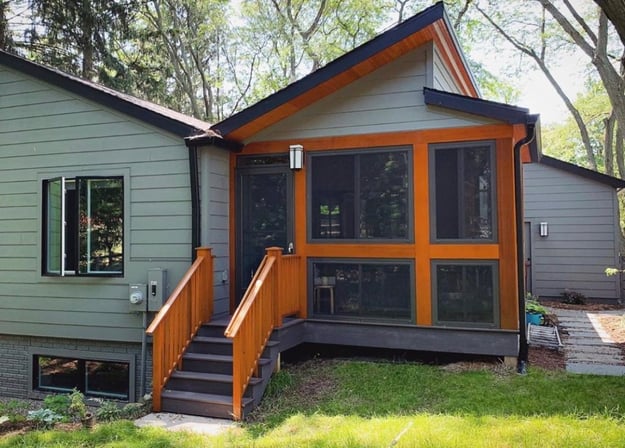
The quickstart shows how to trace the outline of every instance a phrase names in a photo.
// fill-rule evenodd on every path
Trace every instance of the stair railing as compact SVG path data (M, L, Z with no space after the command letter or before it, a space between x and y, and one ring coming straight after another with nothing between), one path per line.
M197 248L196 253L196 260L186 273L145 332L152 336L153 354L152 390L153 408L156 413L161 410L161 396L164 386L174 370L180 367L183 354L202 324L209 321L213 313L213 258L210 248Z
M258 369L258 363L274 328L281 326L284 315L301 314L299 297L300 257L296 255L283 256L281 248L273 247L266 249L266 254L225 331L225 336L233 340L233 418L241 421L243 414L243 396L251 378Z

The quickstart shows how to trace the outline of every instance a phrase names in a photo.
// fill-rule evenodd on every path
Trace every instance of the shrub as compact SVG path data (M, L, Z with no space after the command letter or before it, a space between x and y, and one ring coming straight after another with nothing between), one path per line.
M50 428L56 423L63 421L64 416L57 413L50 409L46 408L42 408L34 411L29 411L27 419L34 422L40 428Z
M44 408L48 409L61 416L68 417L69 415L70 400L69 395L65 394L56 394L54 395L49 395L44 398Z
M122 416L122 411L118 405L118 404L112 401L104 400L100 402L100 406L96 411L96 418L100 421L111 421L120 419Z
M536 299L532 299L528 298L525 303L525 309L527 313L534 314L539 314L543 315L543 316L547 314L547 310L541 305L539 303Z
M562 298L562 302L567 304L582 305L586 304L586 299L585 295L579 292L573 291L567 289L561 293Z

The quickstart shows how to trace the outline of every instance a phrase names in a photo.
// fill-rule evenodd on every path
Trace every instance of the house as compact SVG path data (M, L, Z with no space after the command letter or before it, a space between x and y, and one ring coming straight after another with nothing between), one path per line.
M188 269L193 256L194 238L189 151L184 142L186 136L201 133L214 143L206 152L211 164L211 207L215 210L209 225L217 270L228 269L227 211L229 150L225 141L207 131L209 124L0 51L0 351L3 361L0 371L0 396L39 397L44 391L60 391L77 386L88 395L134 401L141 393L151 369L142 367L142 360L150 354L141 345L144 328L140 305L130 305L131 285L147 284L149 272L153 281L175 285ZM228 310L228 290L219 282L215 282L215 310ZM154 299L167 294L168 284L157 284ZM156 310L163 303L152 303Z
M304 342L500 356L524 360L526 353L523 307L524 292L522 246L521 157L538 160L538 117L521 108L482 99L440 2L252 106L211 127L6 54L0 58L0 84L16 90L13 96L0 89L0 117L13 128L1 128L3 160L1 233L11 251L3 264L0 321L3 347L17 345L21 354L12 357L20 370L28 366L31 377L20 380L23 393L37 393L49 361L80 359L78 371L92 372L89 360L122 360L137 377L138 352L143 344L151 356L154 409L241 418L258 402L280 352ZM77 215L85 213L81 205L97 189L123 196L113 221L123 228L123 243L104 239L89 260L79 222L78 242L72 250L52 223L60 222L58 176L74 181ZM63 108L46 104L58 97L79 107L75 116L63 117ZM164 269L173 292L155 317L164 282ZM141 344L142 315L150 318L149 339ZM75 250L76 266L64 265L60 253ZM85 262L105 271L84 276ZM190 268L192 247L199 247ZM95 356L101 346L108 357ZM27 119L16 120L13 109ZM59 384L72 383L58 375Z
M525 209L524 235L526 266L526 290L541 297L558 297L566 289L582 293L587 297L610 301L619 300L622 296L619 276L605 276L605 267L618 267L622 239L619 221L618 190L625 188L625 181L543 155L538 163L524 165L524 195Z

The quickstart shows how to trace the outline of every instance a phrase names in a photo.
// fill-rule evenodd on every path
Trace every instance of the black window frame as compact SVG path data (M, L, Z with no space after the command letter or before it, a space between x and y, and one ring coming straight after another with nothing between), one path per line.
M41 230L42 234L41 263L41 276L52 277L125 277L125 261L126 215L125 211L126 189L126 181L123 175L114 175L108 176L98 175L96 176L81 176L69 177L59 176L42 180L42 217ZM112 180L119 181L121 185L121 199L120 210L122 218L121 229L121 254L120 269L116 271L89 271L81 272L80 267L81 252L80 247L80 226L79 222L81 186L84 182L96 180ZM72 213L73 222L65 222L64 226L73 227L71 238L71 245L74 249L73 259L69 262L74 270L65 270L65 262L67 255L65 241L65 227L61 228L61 247L60 251L61 257L59 261L60 267L58 272L50 270L48 266L50 241L49 236L49 185L55 181L60 181L63 188L67 184L73 183L76 198ZM65 208L66 198L63 198L61 210L64 218L69 217ZM64 196L68 189L63 192Z
M356 258L339 258L317 257L307 259L307 273L308 315L314 318L328 320L338 320L363 322L384 323L407 324L412 325L416 323L416 273L415 260L402 258L384 259ZM342 314L316 313L314 309L314 286L315 288L314 264L357 264L362 271L362 265L403 265L408 266L409 276L409 292L410 314L408 318L373 317L353 316ZM359 288L362 292L362 283ZM363 276L358 276L361 280Z
M31 355L32 363L32 382L31 387L33 392L52 393L70 393L75 388L84 394L86 398L109 399L129 402L134 400L133 393L134 395L133 375L134 369L131 360L76 356L66 353L62 355L54 355L36 352ZM125 388L127 392L125 395L113 393L99 392L89 391L88 386L87 363L92 362L110 364L122 364L126 366L126 379ZM65 359L77 362L77 374L78 382L74 387L70 388L47 386L40 385L41 375L41 371L39 359L42 358Z
M306 165L310 168L307 177L307 217L307 242L314 244L385 244L406 244L414 242L414 206L413 147L408 145L362 148L352 149L320 151L308 152L306 156ZM313 237L312 215L313 211L313 172L312 167L314 158L332 156L356 156L381 153L386 152L402 152L406 154L407 174L406 213L407 219L406 238L362 238L358 236L351 238L325 238ZM354 200L355 205L353 226L355 235L360 234L355 230L360 226L357 219L360 215L359 201ZM354 193L359 192L360 177L354 176Z
M498 231L497 170L496 143L494 140L472 141L446 143L433 143L429 145L429 199L430 221L430 242L436 244L493 244L497 243L499 238ZM440 150L469 148L489 146L490 150L491 180L490 178L491 190L491 204L492 238L438 238L437 233L436 163L436 152Z
M499 269L499 261L490 259L469 260L449 259L437 259L431 261L431 303L432 321L434 326L453 327L482 328L493 329L500 328L500 294ZM442 265L465 266L490 266L492 269L493 287L493 323L483 322L457 321L440 320L438 317L438 276L437 268Z

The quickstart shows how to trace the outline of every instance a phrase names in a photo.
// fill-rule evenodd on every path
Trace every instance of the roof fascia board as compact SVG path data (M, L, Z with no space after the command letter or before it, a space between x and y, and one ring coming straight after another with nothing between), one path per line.
M270 111L314 88L355 66L359 63L379 53L439 20L444 19L444 6L441 1L432 6L336 59L312 73L300 79L249 107L212 126L211 129L218 131L221 135L226 136L239 128L260 117Z
M544 154L541 158L539 163L558 169L607 185L616 189L625 188L625 180L604 174L564 161L545 155Z
M182 137L186 137L205 130L178 121L137 105L83 82L78 81L69 75L65 76L61 72L8 53L0 51L0 63L10 68L31 76L105 106Z
M474 98L424 87L423 91L426 105L436 106L471 114L482 116L512 124L526 123L531 116L528 109L490 101L478 98Z

